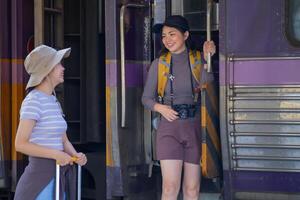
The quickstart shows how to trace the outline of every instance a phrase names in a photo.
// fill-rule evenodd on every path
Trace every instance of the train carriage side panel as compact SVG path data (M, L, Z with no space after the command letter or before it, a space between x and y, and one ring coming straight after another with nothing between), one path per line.
M299 158L300 154L299 147L300 139L299 135L300 127L299 106L300 78L298 74L300 64L299 49L289 43L285 34L286 18L287 13L286 6L287 1L279 0L254 1L238 0L231 0L227 1L220 1L220 12L225 18L220 20L220 99L221 125L221 133L224 177L225 199L254 199L258 197L264 199L283 199L288 197L283 193L294 193L293 195L289 194L289 197L298 198L300 193L299 180L300 165Z
M19 109L24 96L24 90L27 79L23 64L24 58L27 53L27 48L30 40L33 34L33 1L28 0L16 1L11 1L1 0L1 15L4 15L1 18L1 51L0 59L1 65L1 138L2 154L1 161L5 164L5 168L12 172L9 174L7 170L4 176L9 177L8 181L1 181L1 187L14 189L23 167L22 156L16 153L14 146L14 140L17 128L19 117Z
M10 166L11 150L11 142L10 138L11 132L11 114L10 110L11 106L11 55L10 47L11 39L11 22L10 11L11 6L10 1L6 0L1 0L0 7L0 32L2 33L0 36L0 81L1 86L0 101L0 108L1 112L0 123L1 158L0 172L1 176L1 187L8 187L9 185L8 170Z
M24 168L23 163L23 155L16 153L14 146L14 140L17 129L19 118L19 111L21 104L22 100L24 99L25 93L24 91L26 82L28 77L23 65L24 59L28 52L28 46L33 35L33 2L28 0L14 0L11 1L12 9L12 24L11 30L12 36L11 52L12 64L12 75L11 79L12 89L11 97L12 103L11 111L12 115L12 131L11 135L12 157L12 186L13 190Z

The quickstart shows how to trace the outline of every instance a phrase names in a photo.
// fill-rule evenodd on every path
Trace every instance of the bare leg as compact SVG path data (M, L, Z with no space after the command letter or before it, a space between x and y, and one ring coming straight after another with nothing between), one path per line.
M162 160L160 161L161 165L162 177L163 181L162 188L162 200L177 200L177 196L179 192L181 181L182 167L183 161L179 160Z
M201 177L200 166L196 164L188 163L185 162L184 165L184 171L183 188L184 200L198 200L199 196L200 188L200 183Z

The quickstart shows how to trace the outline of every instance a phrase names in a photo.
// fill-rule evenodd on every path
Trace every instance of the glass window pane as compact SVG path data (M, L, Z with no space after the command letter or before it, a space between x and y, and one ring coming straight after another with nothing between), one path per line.
M297 42L297 43L300 42L300 0L289 0L288 9L288 34L291 40Z
M200 30L205 30L206 26L206 0L184 0L183 3L183 13L184 17L186 17L189 22L191 30L195 31Z

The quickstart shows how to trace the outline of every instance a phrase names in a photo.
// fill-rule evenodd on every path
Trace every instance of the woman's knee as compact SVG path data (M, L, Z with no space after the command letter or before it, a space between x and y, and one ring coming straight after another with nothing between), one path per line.
M181 185L176 182L168 181L164 181L163 186L163 193L166 195L177 195L179 191L180 186Z
M186 196L190 198L195 198L199 196L200 188L199 184L195 184L193 185L185 185L183 186L183 190L184 196Z

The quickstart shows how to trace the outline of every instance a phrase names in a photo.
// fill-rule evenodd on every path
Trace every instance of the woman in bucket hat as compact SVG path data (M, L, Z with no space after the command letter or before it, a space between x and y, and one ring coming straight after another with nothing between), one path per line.
M57 163L63 166L61 170L65 176L61 176L64 183L73 179L72 173L76 172L73 168L67 169L74 162L80 165L85 165L87 161L86 156L82 153L78 153L74 148L68 139L66 134L67 126L66 122L63 117L63 113L60 104L57 100L54 88L59 84L64 82L64 68L60 60L69 56L71 51L71 48L63 49L58 51L46 45L40 45L30 52L26 58L24 64L26 70L30 76L26 89L28 93L22 103L20 111L20 120L15 141L16 150L29 156L29 163L19 181L16 189L15 200L33 199L50 200L54 199L54 187L55 167ZM70 192L61 194L73 195L76 191ZM59 190L64 192L65 186L61 186L63 190ZM75 198L68 196L72 199Z
M215 54L215 46L213 41L206 41L203 46L203 55L194 48L190 38L189 25L187 21L184 17L178 15L174 15L167 18L163 24L156 24L153 28L154 33L160 33L163 46L159 59L155 59L152 63L150 67L142 98L143 104L150 109L161 114L161 119L157 127L156 148L156 155L158 160L160 160L163 183L162 184L162 200L176 200L180 189L182 173L182 169L184 170L183 179L183 191L184 199L194 200L198 200L199 196L201 174L200 169L201 146L200 101L199 89L205 81L212 81L212 77L204 69L203 64L208 53ZM160 85L165 78L165 87ZM165 88L161 93L160 88Z

